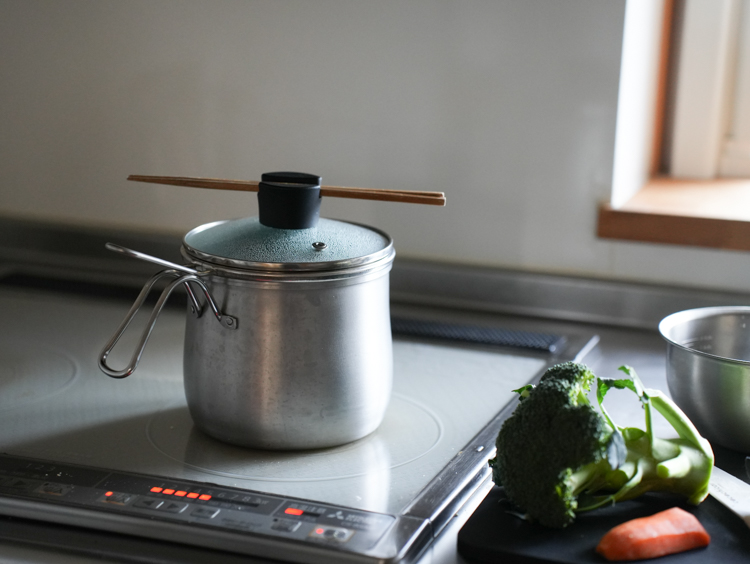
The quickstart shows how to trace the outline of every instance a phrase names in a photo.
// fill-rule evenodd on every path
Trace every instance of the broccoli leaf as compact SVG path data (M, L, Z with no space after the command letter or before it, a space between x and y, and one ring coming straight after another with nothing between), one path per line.
M648 401L649 397L640 379L635 371L632 367L626 365L622 365L617 369L625 373L632 378L632 386L628 385L626 386L635 392L644 404Z
M599 407L602 413L609 424L613 431L619 430L610 417L603 404L603 401L606 394L611 388L622 389L629 389L638 394L637 390L633 381L629 379L605 379L597 378L597 398Z
M629 379L605 379L599 378L597 385L597 398L600 406L601 405L607 392L612 388L621 389L629 389L638 395L638 391L633 380Z
M535 386L532 384L530 384L514 390L512 390L512 391L519 394L519 399L522 400L528 397Z
M615 429L606 447L606 458L612 470L618 469L627 459L628 450L623 436L619 429Z

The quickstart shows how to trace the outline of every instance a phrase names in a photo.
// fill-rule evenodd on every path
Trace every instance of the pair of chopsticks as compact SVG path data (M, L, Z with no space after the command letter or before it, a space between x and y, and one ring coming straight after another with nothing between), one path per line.
M438 192L359 188L353 187L321 186L320 196L387 201L445 206L446 200L444 193ZM190 187L257 192L259 183L254 181L186 177L151 176L143 175L130 175L127 180L141 182Z

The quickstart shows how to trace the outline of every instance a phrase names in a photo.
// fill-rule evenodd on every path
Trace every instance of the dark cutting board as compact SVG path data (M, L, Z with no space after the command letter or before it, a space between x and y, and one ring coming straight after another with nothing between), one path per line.
M750 564L750 530L740 518L710 496L698 507L685 504L683 499L668 494L650 493L639 498L578 516L573 524L564 529L552 529L529 523L508 512L500 487L494 487L458 533L458 552L467 560L480 563L527 564L553 563L558 564L601 564L607 561L595 552L595 548L602 536L613 527L631 519L646 516L678 505L696 516L712 538L708 547L640 562L657 562L661 564L703 564L709 563L733 564Z

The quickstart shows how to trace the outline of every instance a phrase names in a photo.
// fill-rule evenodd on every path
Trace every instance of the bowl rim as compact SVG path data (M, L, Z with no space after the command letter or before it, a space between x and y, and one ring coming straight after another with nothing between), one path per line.
M679 325L688 321L713 317L730 314L746 314L750 319L750 306L712 306L679 311L671 314L662 319L658 325L658 329L661 336L668 344L693 354L725 362L735 363L739 365L750 366L750 360L745 360L722 356L694 349L677 342L668 336L670 330Z

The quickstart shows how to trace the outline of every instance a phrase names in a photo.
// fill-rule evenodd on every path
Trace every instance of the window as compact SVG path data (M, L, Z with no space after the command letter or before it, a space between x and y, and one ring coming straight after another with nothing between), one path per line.
M599 207L599 237L750 251L750 181L742 177L750 177L750 0L628 0L626 10L612 201Z
M740 26L743 4L742 0L688 0L684 7L679 49L673 62L677 67L674 97L674 115L669 172L674 178L713 179L722 176L749 175L741 166L749 164L747 150L742 156L743 143L735 137L742 129L747 117L743 116L742 97L739 87L747 88L738 64L740 60Z
M750 177L750 0L741 0L738 4L737 24L736 57L734 83L730 85L734 98L730 104L731 115L728 121L727 133L719 166L719 175L724 176L737 176Z

